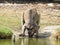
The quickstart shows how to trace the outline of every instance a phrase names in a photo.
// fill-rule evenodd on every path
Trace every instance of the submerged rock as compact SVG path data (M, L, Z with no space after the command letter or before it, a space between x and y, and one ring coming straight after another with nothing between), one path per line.
M47 38L51 36L51 33L47 32L43 32L45 33L40 33L38 34L38 38Z

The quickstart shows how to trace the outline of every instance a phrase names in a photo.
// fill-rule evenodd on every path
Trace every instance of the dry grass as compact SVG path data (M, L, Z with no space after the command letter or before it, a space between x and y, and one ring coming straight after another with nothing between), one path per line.
M41 15L40 22L40 26L43 27L50 25L60 25L60 15L59 17L60 13L60 9L55 8L54 6L52 7L48 6L47 4L43 4L39 3L40 4L6 4L0 5L0 25L2 25L10 28L14 30L20 30L21 24L21 20L20 19L22 18L20 18L22 14L20 13L30 8L31 7L36 7L38 11L39 15Z
M20 13L12 9L5 9L7 8L3 9L5 8L1 9L0 7L0 25L1 25L11 28L13 30L17 28L17 29L20 28L21 23L20 18Z

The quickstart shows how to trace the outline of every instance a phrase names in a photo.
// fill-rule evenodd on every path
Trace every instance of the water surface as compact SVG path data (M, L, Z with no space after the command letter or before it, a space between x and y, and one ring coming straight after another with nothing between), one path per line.
M17 39L14 43L11 39L0 39L0 45L60 45L60 41L58 40L46 39L42 39L30 38L19 38L21 39Z

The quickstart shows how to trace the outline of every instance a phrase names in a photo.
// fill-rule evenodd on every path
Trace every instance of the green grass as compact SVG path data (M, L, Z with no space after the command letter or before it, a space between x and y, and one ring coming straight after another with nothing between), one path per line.
M6 38L4 37L8 38L7 37L11 38L13 33L11 30L13 30L9 28L4 26L0 26L0 38Z
M10 36L12 35L12 31L16 29L18 30L19 29L20 31L21 23L20 16L21 18L20 14L21 15L19 12L12 9L4 9L4 12L3 9L0 8L1 12L0 10L0 38L2 36L4 36L2 37L7 36L5 37Z
M0 35L4 35L2 34L7 35L12 35L13 34L10 28L4 26L0 26Z
M17 18L13 17L10 17L6 16L8 17L4 16L0 16L0 26L1 24L5 26L12 27L13 28L15 26L20 26L21 25L20 20L16 17Z

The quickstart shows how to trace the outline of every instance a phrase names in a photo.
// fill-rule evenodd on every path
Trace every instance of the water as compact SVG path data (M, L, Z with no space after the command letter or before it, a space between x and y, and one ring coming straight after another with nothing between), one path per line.
M19 38L21 39L17 39L14 43L11 39L0 39L0 45L60 45L60 41L58 40L46 39L42 39L30 38Z

